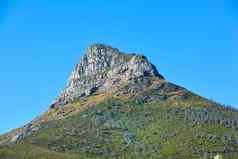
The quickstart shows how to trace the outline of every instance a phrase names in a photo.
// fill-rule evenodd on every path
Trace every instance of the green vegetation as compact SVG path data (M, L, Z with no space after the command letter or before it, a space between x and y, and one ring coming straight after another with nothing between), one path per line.
M0 159L62 159L96 159L100 158L131 159L157 158L166 159L212 159L218 154L222 154L224 159L234 159L238 158L238 135L237 131L238 125L237 119L238 113L227 108L219 106L214 106L214 104L201 98L190 95L187 99L182 99L158 100L150 102L137 102L137 97L129 98L123 100L119 97L105 99L100 103L93 107L88 107L77 114L66 118L62 120L54 120L42 125L39 131L36 132L15 144L0 147ZM81 104L75 103L68 107Z
M81 156L78 156L66 154L50 151L37 146L31 145L33 144L29 144L23 143L25 144L18 143L20 144L4 146L0 146L0 159L77 159Z

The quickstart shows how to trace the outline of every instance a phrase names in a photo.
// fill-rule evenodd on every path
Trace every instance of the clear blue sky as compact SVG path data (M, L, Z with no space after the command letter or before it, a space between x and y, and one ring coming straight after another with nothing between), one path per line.
M93 42L105 43L129 52L135 52L144 53L157 66L159 70L168 80L181 85L201 95L229 105L238 106L238 3L234 0L201 0L197 1L187 0L90 0L41 0L37 1L29 0L0 0L0 109L0 134L24 124L46 110L51 102L65 85L67 79L74 66L79 60L85 47Z

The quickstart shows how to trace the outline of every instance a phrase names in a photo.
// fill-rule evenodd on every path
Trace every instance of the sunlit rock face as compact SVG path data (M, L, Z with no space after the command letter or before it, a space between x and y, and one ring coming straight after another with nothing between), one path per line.
M82 97L91 95L92 93L97 92L106 91L120 86L121 84L140 77L144 77L153 76L160 79L163 79L163 76L159 74L155 66L149 62L145 56L141 55L124 53L115 48L106 45L100 44L95 44L88 47L85 51L85 53L79 63L75 67L69 78L66 88L62 92L58 99L58 101L63 103L76 100Z

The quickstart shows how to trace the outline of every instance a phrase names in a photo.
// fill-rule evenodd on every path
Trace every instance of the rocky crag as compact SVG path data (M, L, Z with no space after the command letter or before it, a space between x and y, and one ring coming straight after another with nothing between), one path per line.
M66 88L62 92L58 99L58 102L63 104L77 100L83 97L91 95L92 93L106 91L119 87L125 83L135 80L141 77L155 76L159 79L164 79L162 75L160 75L155 66L148 61L146 57L142 55L132 54L127 54L109 46L101 44L96 44L87 48L79 64L76 65L74 70L70 76Z

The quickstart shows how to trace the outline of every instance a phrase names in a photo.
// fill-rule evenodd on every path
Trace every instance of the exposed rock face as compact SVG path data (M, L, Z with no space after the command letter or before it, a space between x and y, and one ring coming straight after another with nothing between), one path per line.
M101 44L94 44L86 49L86 53L82 58L79 64L77 64L68 81L66 88L62 92L59 98L58 97L58 102L63 104L70 101L73 101L82 97L91 95L92 93L97 92L110 90L130 80L135 79L139 77L146 76L154 76L160 79L164 79L162 75L160 75L155 66L149 62L145 56L141 55L132 54L128 54L121 52L117 49Z

